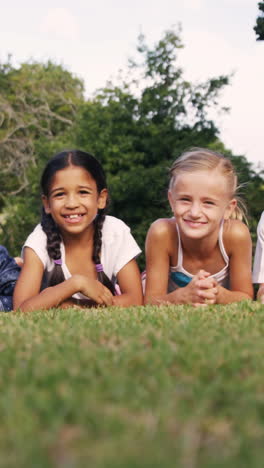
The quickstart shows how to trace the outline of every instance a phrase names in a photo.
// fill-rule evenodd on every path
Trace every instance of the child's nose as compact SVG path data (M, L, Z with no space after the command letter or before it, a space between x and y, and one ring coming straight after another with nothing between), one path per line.
M69 208L74 208L79 205L78 197L74 194L69 194L66 199L66 201L65 206Z
M200 208L200 203L198 202L193 202L190 208L190 210L191 216L196 217L200 215L201 207Z

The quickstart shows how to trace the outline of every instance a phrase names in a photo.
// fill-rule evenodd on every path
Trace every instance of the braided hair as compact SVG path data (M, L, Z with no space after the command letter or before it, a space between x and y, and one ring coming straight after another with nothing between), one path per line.
M65 169L71 165L84 168L92 176L96 183L98 194L107 187L105 174L101 165L93 155L79 150L71 150L59 153L49 160L43 172L41 179L41 184L42 194L48 198L53 178L57 171ZM46 234L47 238L47 249L49 257L54 260L55 266L48 284L53 286L62 282L65 280L62 268L60 244L62 240L59 229L51 215L46 213L42 207L41 225L43 230ZM102 230L108 202L104 209L99 209L95 220L93 221L94 225L93 248L92 259L96 266L98 280L104 284L114 294L116 294L114 286L103 270L100 258L102 243Z

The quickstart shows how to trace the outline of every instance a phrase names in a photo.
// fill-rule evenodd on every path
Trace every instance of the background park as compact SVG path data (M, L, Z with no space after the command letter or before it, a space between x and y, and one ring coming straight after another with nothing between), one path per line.
M245 302L228 306L212 306L202 310L188 307L143 307L126 309L49 311L23 315L18 313L2 314L0 332L0 426L1 466L115 467L260 467L263 463L264 409L263 352L263 305ZM195 146L207 147L220 151L231 158L238 172L242 195L248 208L248 219L254 243L257 223L263 208L263 167L234 152L222 139L218 116L228 112L221 98L225 88L232 87L233 71L193 82L188 78L180 60L184 43L181 26L168 27L152 42L140 31L132 57L124 67L88 97L83 78L65 66L49 58L43 61L32 58L18 63L15 56L7 56L0 62L0 243L5 245L13 255L19 254L24 240L39 220L40 206L39 180L42 169L52 155L63 148L78 148L91 152L101 161L108 177L111 200L110 214L125 220L143 250L146 232L153 220L170 214L167 199L168 167L184 149ZM248 33L264 51L264 1L256 5L256 16ZM144 255L139 266L144 269Z

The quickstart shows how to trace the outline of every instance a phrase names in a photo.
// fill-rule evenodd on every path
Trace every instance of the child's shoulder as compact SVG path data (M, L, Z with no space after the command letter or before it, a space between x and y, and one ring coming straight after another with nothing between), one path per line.
M239 242L243 242L247 241L251 242L251 238L249 230L246 224L239 220L231 220L233 219L225 221L224 225L223 234L223 238L225 245L230 246L234 246L238 245Z
M130 227L126 223L120 219L112 216L107 215L105 218L102 229L102 240L104 244L117 244L125 239L130 239L132 236Z
M46 242L46 238L47 238L46 234L43 229L40 223L35 226L35 227L28 236L26 240L26 242L27 242L34 239L34 240L42 242Z
M177 235L175 218L160 218L153 222L150 227L148 233L153 237L155 237L161 239L161 238L165 239L165 238Z
M130 227L126 223L119 219L115 217L107 215L105 218L102 230L102 247L105 254L110 255L113 259L116 256L122 257L123 254L127 255L128 252L131 257L129 260L137 256L141 251L136 241L131 232Z
M107 215L105 218L103 226L103 230L105 233L112 232L119 232L124 230L128 230L130 229L128 225L123 221L120 219L113 216Z

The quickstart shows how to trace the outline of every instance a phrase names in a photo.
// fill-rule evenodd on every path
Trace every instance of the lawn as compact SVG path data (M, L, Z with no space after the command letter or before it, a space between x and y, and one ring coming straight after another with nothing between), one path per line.
M0 315L0 466L7 468L77 467L108 468L166 468L173 467L194 468L199 467L261 468L264 462L264 307L256 303L245 302L238 305L209 307L199 309L183 306L94 309L86 310L73 309L37 312L30 314L12 313Z

